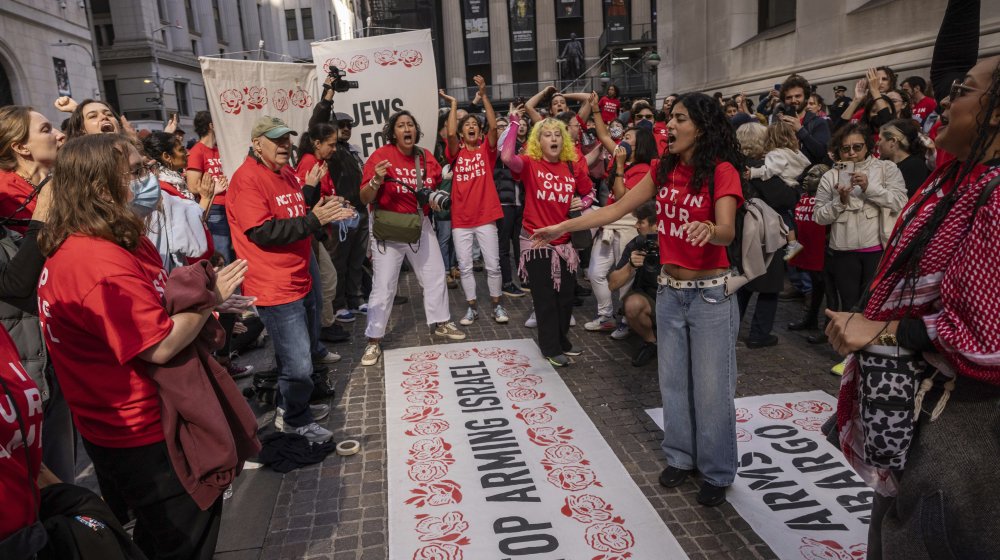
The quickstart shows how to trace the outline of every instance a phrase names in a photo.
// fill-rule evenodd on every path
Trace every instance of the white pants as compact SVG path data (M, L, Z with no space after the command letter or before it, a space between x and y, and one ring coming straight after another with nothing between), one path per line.
M603 241L603 231L599 231L592 248L588 270L588 276L597 304L597 315L602 316L613 316L612 294L608 286L607 277L620 259L624 248L636 235L626 236L622 230L613 230L613 234L609 242ZM624 298L631 285L631 280L618 290L620 298Z
M473 228L453 228L452 235L461 275L461 282L467 301L476 300L476 285L473 268L473 249L474 241L478 241L487 274L487 280L490 296L496 298L500 297L502 288L502 280L499 259L499 245L497 229L495 223L489 223Z
M425 314L428 325L450 321L444 266L437 238L429 219L425 216L422 220L422 228L419 243L412 246L406 243L377 241L373 235L371 239L371 257L373 270L372 289L368 302L367 324L365 333L368 338L381 339L385 334L397 289L400 269L404 256L408 259L422 288Z

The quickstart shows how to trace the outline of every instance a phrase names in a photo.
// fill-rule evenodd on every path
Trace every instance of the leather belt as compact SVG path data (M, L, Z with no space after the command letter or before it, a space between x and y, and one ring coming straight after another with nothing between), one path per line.
M657 283L662 286L667 286L676 289L709 288L713 287L724 286L731 273L728 272L722 275L709 278L693 280L678 280L662 272L658 276Z

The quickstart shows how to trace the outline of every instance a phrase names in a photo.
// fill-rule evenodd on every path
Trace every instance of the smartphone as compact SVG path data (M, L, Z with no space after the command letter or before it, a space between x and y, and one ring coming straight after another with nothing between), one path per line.
M851 176L855 171L855 162L836 162L833 167L838 171L837 180L837 187L847 187L851 185Z
M797 117L797 112L795 107L790 105L785 105L782 109L782 114L792 117Z

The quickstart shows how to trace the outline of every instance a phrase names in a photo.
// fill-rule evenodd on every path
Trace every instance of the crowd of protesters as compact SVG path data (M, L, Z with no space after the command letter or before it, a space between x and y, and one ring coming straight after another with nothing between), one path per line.
M173 121L164 131L136 131L104 101L58 99L56 107L71 114L60 128L29 107L0 107L0 352L3 356L0 441L11 442L0 459L0 488L10 497L0 531L0 549L32 527L45 490L73 482L76 432L91 459L113 524L134 519L133 542L149 558L211 558L218 533L223 494L247 457L260 450L255 419L232 378L249 372L230 363L237 340L253 323L271 339L277 372L276 428L315 443L329 442L328 404L313 403L315 375L341 359L326 347L351 338L342 326L366 315L364 367L380 362L404 259L418 280L430 333L447 341L467 338L452 319L447 290L461 286L465 302L459 324L511 320L503 300L531 295L539 348L552 367L568 367L581 352L569 338L574 308L593 292L597 307L584 329L618 340L637 335L634 366L657 362L664 417L662 486L675 487L698 474L701 505L721 505L737 471L735 419L736 349L741 320L756 295L746 348L775 346L774 321L779 299L806 298L802 318L786 326L847 356L830 371L844 376L835 437L859 472L878 489L868 557L918 557L930 487L958 499L935 502L943 543L958 555L995 549L988 522L962 509L963 500L997 500L991 465L997 455L998 335L995 276L1000 144L1000 57L976 61L976 45L961 30L978 27L978 3L954 0L945 14L929 77L900 77L887 65L869 69L852 88L837 84L829 106L805 77L795 73L754 101L744 94L673 93L661 101L630 99L612 83L602 93L563 93L551 87L498 113L482 76L475 76L476 101L465 108L443 91L434 151L420 147L425 125L404 109L391 115L384 129L385 144L364 160L351 142L351 117L335 112L333 79L328 79L307 130L296 131L270 115L254 122L244 162L226 178L209 112L195 115L196 142L186 147ZM900 398L920 430L903 449L874 449L865 417L879 401L865 392L876 379ZM780 235L785 251L756 264L753 243L739 243L763 207L777 217L761 235ZM950 469L955 441L983 451L960 470ZM484 270L491 311L481 314L476 278ZM904 384L885 367L918 372Z

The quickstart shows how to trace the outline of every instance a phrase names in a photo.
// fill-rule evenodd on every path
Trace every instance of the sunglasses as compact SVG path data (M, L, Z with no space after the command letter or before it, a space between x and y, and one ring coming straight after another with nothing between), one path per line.
M841 154L846 154L854 152L859 153L866 148L866 143L855 143L853 144L845 145L840 147L839 150Z
M637 118L643 120L652 120L654 119L654 115L650 114L639 114L638 113Z
M949 100L952 102L970 92L981 92L982 90L968 86L958 80L954 80L951 85L949 96Z

